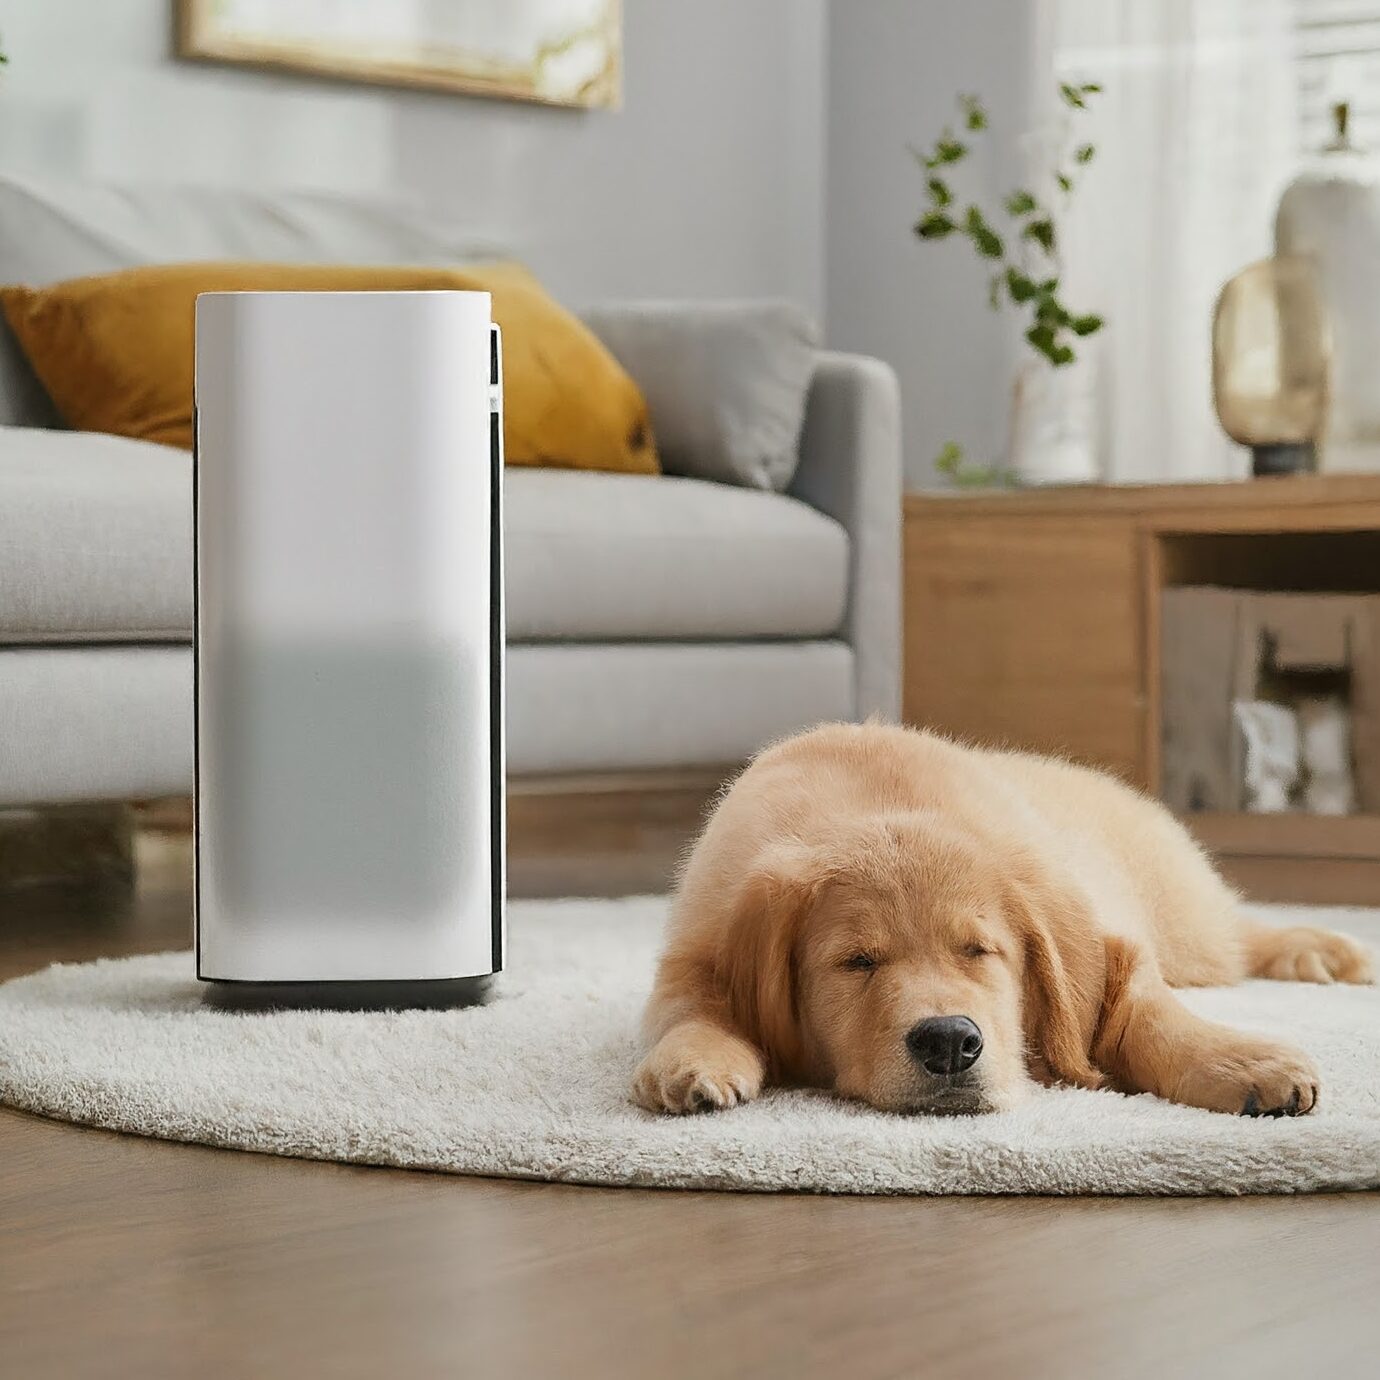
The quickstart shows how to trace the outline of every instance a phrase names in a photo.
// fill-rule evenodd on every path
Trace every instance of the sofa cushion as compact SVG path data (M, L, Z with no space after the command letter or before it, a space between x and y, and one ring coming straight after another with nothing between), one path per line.
M854 713L852 650L838 641L788 643L528 645L511 649L506 678L508 765L512 775L722 765L742 761L770 740L825 719L850 719ZM0 655L0 736L6 770L0 774L0 807L42 801L143 798L190 793L193 767L193 665L189 646L11 648Z
M189 639L192 622L192 511L190 457L184 452L156 444L103 435L3 427L0 431L0 643Z
M79 801L145 799L191 793L193 763L193 664L188 645L9 647L0 657L0 807Z
M807 395L818 357L819 331L801 309L789 302L748 300L709 302L666 301L607 305L585 311L585 320L633 377L646 396L667 473L779 491L786 491L797 466Z
M510 641L788 637L828 636L840 627L846 606L849 551L844 527L795 498L686 478L509 470L505 482L505 512L508 634Z
M511 641L796 637L828 636L840 628L847 597L848 539L841 525L792 497L680 478L517 469L506 472L505 511L508 634ZM151 443L95 434L4 427L0 432L0 642L188 640L192 625L191 473L187 453Z
M855 714L853 651L841 640L705 643L531 644L510 648L507 669L507 763L511 775L614 771L741 763L772 740L828 720L851 720Z

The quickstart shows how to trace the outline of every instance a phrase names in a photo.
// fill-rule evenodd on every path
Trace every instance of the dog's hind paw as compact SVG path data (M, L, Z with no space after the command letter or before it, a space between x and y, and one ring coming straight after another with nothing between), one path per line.
M1250 941L1250 971L1252 976L1283 981L1302 981L1324 984L1338 982L1353 984L1371 984L1375 979L1371 957L1367 949L1349 937L1310 927L1295 927L1276 929L1261 927L1254 932Z

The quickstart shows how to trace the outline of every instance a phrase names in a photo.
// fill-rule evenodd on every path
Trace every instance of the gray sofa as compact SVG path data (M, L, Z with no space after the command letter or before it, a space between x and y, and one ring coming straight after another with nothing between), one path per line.
M898 712L900 459L896 379L877 361L822 353L809 388L797 470L786 494L693 479L510 469L506 474L509 760L514 775L653 770L736 763L769 739L818 721ZM0 324L0 804L144 798L189 792L192 760L190 459L185 453L151 444L63 430L9 334ZM418 212L316 196L257 197L218 189L42 187L0 178L0 282L41 284L144 262L229 258L309 262L460 263L486 254Z

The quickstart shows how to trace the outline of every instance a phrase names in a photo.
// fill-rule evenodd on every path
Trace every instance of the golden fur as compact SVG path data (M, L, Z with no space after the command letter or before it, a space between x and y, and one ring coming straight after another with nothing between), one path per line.
M1227 1113L1298 1114L1312 1109L1319 1078L1309 1058L1287 1045L1201 1020L1176 1000L1172 987L1234 983L1248 976L1319 982L1371 982L1367 953L1349 939L1319 930L1266 928L1252 922L1183 828L1160 805L1099 772L1036 755L976 750L925 732L872 724L818 728L766 750L740 776L715 810L685 867L645 1024L650 1049L634 1077L633 1098L649 1110L677 1113L734 1106L770 1082L824 1087L893 1111L974 1112L1007 1107L1034 1083L1121 1088ZM970 1069L935 1074L908 1048L907 1035L931 1018L959 1016L978 1025L983 1047Z

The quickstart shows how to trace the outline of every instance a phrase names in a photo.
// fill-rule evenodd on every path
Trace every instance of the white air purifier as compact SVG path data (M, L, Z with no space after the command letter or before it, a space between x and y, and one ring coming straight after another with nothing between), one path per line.
M219 999L290 1004L412 1006L480 998L504 959L504 828L501 375L499 341L486 292L218 293L199 296L196 315L196 618L195 926L198 975Z

